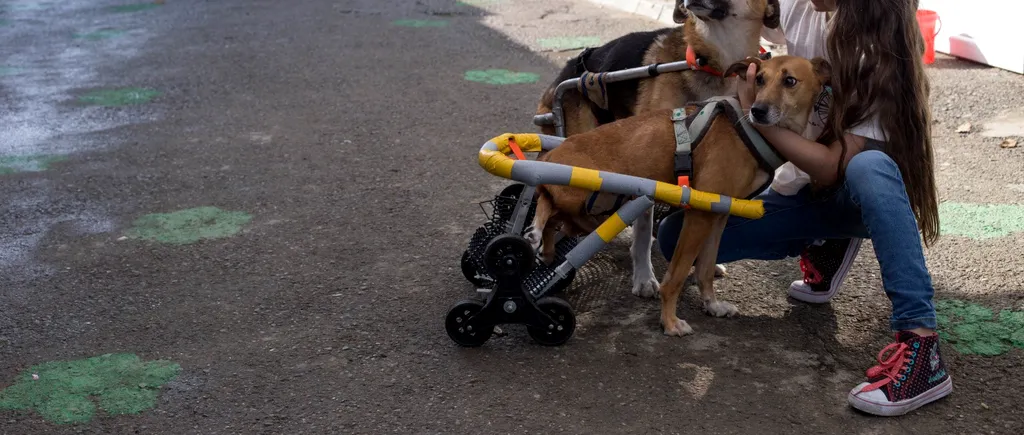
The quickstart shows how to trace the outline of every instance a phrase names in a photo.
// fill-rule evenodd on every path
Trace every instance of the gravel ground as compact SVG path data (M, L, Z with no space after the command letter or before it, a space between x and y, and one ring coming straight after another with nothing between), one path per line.
M680 340L661 335L656 303L629 295L628 235L585 265L567 293L580 321L574 339L558 349L536 346L519 327L477 349L458 349L445 335L441 322L450 304L473 292L458 271L459 255L483 218L477 206L506 184L478 168L475 152L483 140L506 131L535 131L530 121L538 96L581 41L605 41L629 31L661 27L651 21L575 0L473 1L430 0L184 1L113 11L114 0L8 3L0 16L0 128L0 164L20 168L0 171L0 389L32 384L37 364L125 352L175 362L181 370L138 415L115 415L95 390L96 415L71 425L57 424L34 407L0 410L0 433L539 433L825 433L1023 433L1024 421L1018 402L1024 353L1013 345L991 357L943 347L957 385L953 396L899 419L870 418L850 410L844 397L886 342L889 307L870 245L862 250L848 283L829 306L808 306L785 299L785 287L800 274L795 260L735 263L717 285L722 298L740 306L739 317L719 320L699 314L698 296L687 291L680 308L697 333ZM1024 106L1024 77L942 56L928 71L932 79L940 194L947 204L967 203L967 212L953 207L946 238L926 252L939 298L963 301L994 309L1024 310L1024 263L1020 259L1024 197L1024 147L1000 148L1001 138L984 137L986 121ZM223 237L191 242L182 234L161 240L140 239L142 223L188 221L235 221L206 230ZM464 80L467 72L503 68L540 78L502 86ZM116 97L140 103L111 107L94 105L113 97L89 95L89 91L138 87ZM64 373L57 386L64 391L101 379ZM209 206L236 213L205 217ZM966 121L975 127L971 133L955 132Z

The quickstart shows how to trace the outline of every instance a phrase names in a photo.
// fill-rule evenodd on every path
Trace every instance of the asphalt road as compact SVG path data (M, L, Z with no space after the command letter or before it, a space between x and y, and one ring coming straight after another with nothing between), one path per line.
M888 301L883 297L870 245L863 250L847 287L830 306L813 307L786 300L785 287L800 275L795 261L735 263L718 285L722 298L739 304L740 317L716 320L700 313L696 292L687 292L680 309L697 333L683 339L664 337L658 328L657 303L630 295L628 239L620 240L582 269L568 294L581 323L572 342L557 348L538 347L518 327L476 349L460 349L446 337L442 322L449 305L473 292L458 270L459 256L484 217L478 206L505 184L477 166L476 151L487 138L506 132L534 132L530 117L544 87L582 36L607 40L626 32L659 25L578 1L476 1L460 5L451 0L170 1L159 6L128 6L112 1L0 2L0 299L0 390L0 434L74 433L789 433L1022 433L1024 422L1018 403L1024 354L1013 345L993 356L945 350L958 389L948 399L899 419L873 419L849 410L845 398L887 339ZM1000 149L998 139L954 133L954 127L1024 106L1024 78L942 57L933 69L943 199L1022 205L1024 157L1020 148ZM1024 238L1019 230L984 240L953 236L928 252L939 296L1000 309L1023 310L1024 275L1017 248ZM122 353L177 365L170 379L118 369L105 376L38 364L89 359L90 367L110 367L101 355ZM204 239L170 225L203 226ZM501 86L467 78L514 81ZM514 73L495 78L492 68Z

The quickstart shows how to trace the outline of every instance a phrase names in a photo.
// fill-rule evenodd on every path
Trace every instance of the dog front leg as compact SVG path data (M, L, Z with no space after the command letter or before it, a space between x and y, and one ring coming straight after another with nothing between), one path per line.
M692 329L687 323L676 316L677 303L690 270L698 254L703 248L709 235L713 228L715 216L711 213L695 210L686 211L681 232L665 276L660 287L661 301L661 321L665 335L676 336L682 336L692 333ZM714 262L714 255L710 260Z
M633 239L630 250L631 254L633 271L633 281L632 294L639 297L652 298L658 294L659 283L655 276L651 256L651 250L653 239L653 208L648 208L633 224Z
M714 278L717 273L716 259L724 229L728 220L728 216L715 216L711 231L705 244L697 258L694 273L697 279L697 284L700 290L705 311L716 317L727 317L735 314L739 311L733 304L717 300L714 288Z

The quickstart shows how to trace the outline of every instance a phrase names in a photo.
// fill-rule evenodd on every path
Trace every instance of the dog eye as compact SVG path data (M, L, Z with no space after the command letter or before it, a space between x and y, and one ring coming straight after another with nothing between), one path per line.
M765 84L763 75L757 75L755 78L755 84L758 86L762 86Z
M795 78L791 77L786 77L784 81L784 86L789 88L793 87L797 84L797 80Z

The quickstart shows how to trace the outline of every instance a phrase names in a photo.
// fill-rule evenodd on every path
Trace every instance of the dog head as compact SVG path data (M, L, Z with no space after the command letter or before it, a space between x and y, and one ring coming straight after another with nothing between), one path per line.
M736 73L744 81L747 68L750 63L756 63L759 69L755 78L756 99L750 109L749 117L752 123L762 125L775 125L800 133L806 128L810 114L821 94L830 83L831 77L831 65L822 58L807 59L794 56L778 56L765 61L755 58L749 58L730 66L726 74Z
M731 17L735 17L743 19L761 19L765 26L774 29L780 25L780 8L778 0L676 0L673 18L676 23L683 24L691 13L695 18L703 20L721 21Z

